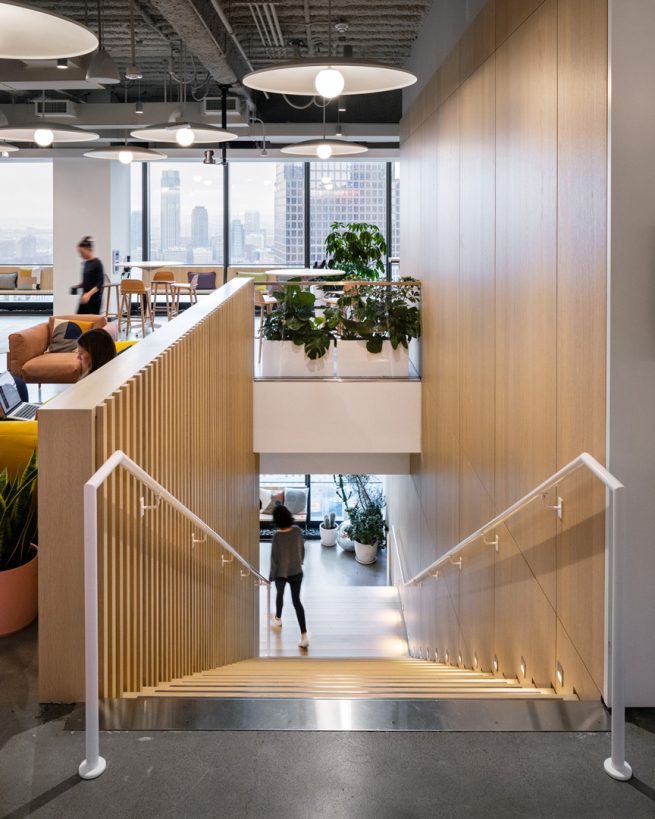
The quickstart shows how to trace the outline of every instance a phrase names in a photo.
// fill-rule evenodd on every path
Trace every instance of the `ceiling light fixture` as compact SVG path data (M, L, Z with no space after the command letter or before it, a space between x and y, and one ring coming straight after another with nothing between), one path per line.
M130 0L129 8L130 14L130 29L131 51L131 65L127 70L125 74L126 79L131 80L140 80L143 76L142 72L136 63L135 48L134 6L134 0Z
M135 103L135 114L142 115L144 112L143 104L140 100Z
M2 34L0 46L0 59L38 60L68 58L90 53L98 47L98 39L89 29L82 25L59 15L26 6L22 3L10 2L0 2L0 30Z
M57 69L62 70L66 70L69 68L68 59L66 58L59 58L61 59L57 59L56 66Z
M86 80L95 82L103 85L110 84L115 84L120 82L120 73L114 61L103 46L102 29L102 18L100 4L100 0L97 3L98 27L98 36L99 48L93 55L89 64L86 75Z
M12 145L8 143L0 143L0 155L4 158L8 158L9 154L17 151L20 149L16 146Z
M245 75L242 82L246 87L260 91L290 95L314 96L318 93L326 98L332 98L341 95L362 94L396 90L410 86L417 81L417 77L409 71L382 64L352 58L350 51L342 57L333 55L332 50L331 0L328 3L328 56L324 59L301 59L251 72Z
M325 161L333 156L345 156L366 153L368 148L357 143L352 143L342 139L327 139L326 134L326 110L327 100L323 106L323 138L305 141L285 146L279 150L283 153L296 156L314 156ZM337 137L342 135L337 132Z
M167 159L167 155L162 152L138 146L124 144L117 146L110 146L105 148L95 149L91 151L85 152L84 156L95 159L116 160L124 164L129 164L133 161L154 161Z
M227 142L238 138L237 134L206 124L183 121L158 124L134 130L130 133L133 138L151 142L176 143L186 148L192 144L215 143Z
M203 164L208 165L215 165L216 161L214 158L214 151L210 149L204 151ZM200 181L200 178L197 180Z
M37 125L33 124L8 125L0 128L0 139L7 139L19 142L35 142L41 147L47 147L53 143L91 142L99 139L99 135L94 132L84 130L73 126L69 126L58 123L43 121Z

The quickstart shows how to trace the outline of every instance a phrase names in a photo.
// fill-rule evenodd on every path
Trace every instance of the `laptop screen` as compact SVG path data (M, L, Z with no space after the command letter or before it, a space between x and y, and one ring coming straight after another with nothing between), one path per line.
M20 404L21 400L12 375L7 370L0 374L0 412L4 415L8 414Z

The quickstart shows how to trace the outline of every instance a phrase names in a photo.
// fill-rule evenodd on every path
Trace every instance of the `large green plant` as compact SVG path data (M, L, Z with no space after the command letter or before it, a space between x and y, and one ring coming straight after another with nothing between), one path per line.
M289 285L275 295L279 301L275 309L263 319L260 331L265 339L273 341L292 341L297 345L303 345L306 355L313 360L318 359L325 355L336 336L335 331L341 317L339 311L333 308L326 309L322 315L315 316L315 295L297 285Z
M349 475L333 475L338 495L344 502L350 521L347 528L348 536L362 544L373 545L383 545L386 529L383 513L385 502L383 492L373 485L368 475L353 474Z
M387 251L387 246L384 236L375 224L352 222L353 223L334 222L325 240L325 247L328 260L328 267L344 271L348 279L352 278L373 280L377 280L385 273L384 261Z
M401 280L410 284L399 286L384 286L380 285L360 286L343 294L339 299L339 306L343 313L341 336L346 340L358 339L366 341L367 350L372 353L380 353L384 340L389 340L394 350L401 346L408 348L411 339L420 337L420 289L418 285L412 285L413 278L407 277Z
M37 468L36 450L32 455L24 471L13 480L9 479L8 470L4 469L0 474L0 571L14 569L26 563L31 558L30 547L36 540L37 525L36 502Z

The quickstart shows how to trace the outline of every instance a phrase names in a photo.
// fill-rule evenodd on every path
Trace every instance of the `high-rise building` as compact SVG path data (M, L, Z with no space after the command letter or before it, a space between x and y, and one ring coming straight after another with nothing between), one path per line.
M170 248L178 248L180 243L180 173L176 170L164 170L161 175L160 192L160 222L161 226L160 249L163 253Z
M343 162L332 162L312 163L310 173L311 212L310 219L310 262L321 261L325 258L325 239L334 221L351 222L368 222L376 225L386 233L386 162Z
M243 262L245 259L245 232L243 224L240 219L233 219L231 223L230 236L230 259L235 262Z
M192 211L191 220L191 246L194 248L206 248L209 244L209 237L208 214L207 208L203 206L195 206Z
M246 234L253 233L258 233L260 230L261 220L259 211L246 211L244 214L244 225Z
M304 165L300 163L278 163L276 172L274 210L274 263L286 266L304 266Z
M141 246L142 242L142 210L131 211L131 243L132 247Z

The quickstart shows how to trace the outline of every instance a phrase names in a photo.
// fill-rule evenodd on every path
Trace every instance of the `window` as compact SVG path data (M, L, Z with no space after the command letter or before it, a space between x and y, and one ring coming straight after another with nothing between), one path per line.
M0 163L0 264L51 264L53 259L53 177L51 161L28 161L11 160Z
M196 160L185 162L156 162L150 168L150 258L179 262L190 265L223 264L223 168L219 165L204 165Z
M374 223L384 233L386 229L386 162L313 162L310 166L310 263L321 262L325 258L324 241L332 223L338 221L348 222L357 221Z
M314 474L310 477L310 522L321 523L325 515L334 511L337 523L343 521L346 516L346 511L342 500L338 497L333 475L320 475ZM371 484L382 490L382 477L377 475L370 475Z
M304 167L302 163L291 162L232 162L230 166L230 264L270 264L284 266L304 266Z
M131 179L130 249L130 256L132 261L141 261L144 259L142 246L143 234L143 202L142 197L143 163L133 162L130 167Z
M400 162L392 162L391 185L391 204L392 216L391 221L392 227L392 231L390 243L389 255L393 257L400 257Z

